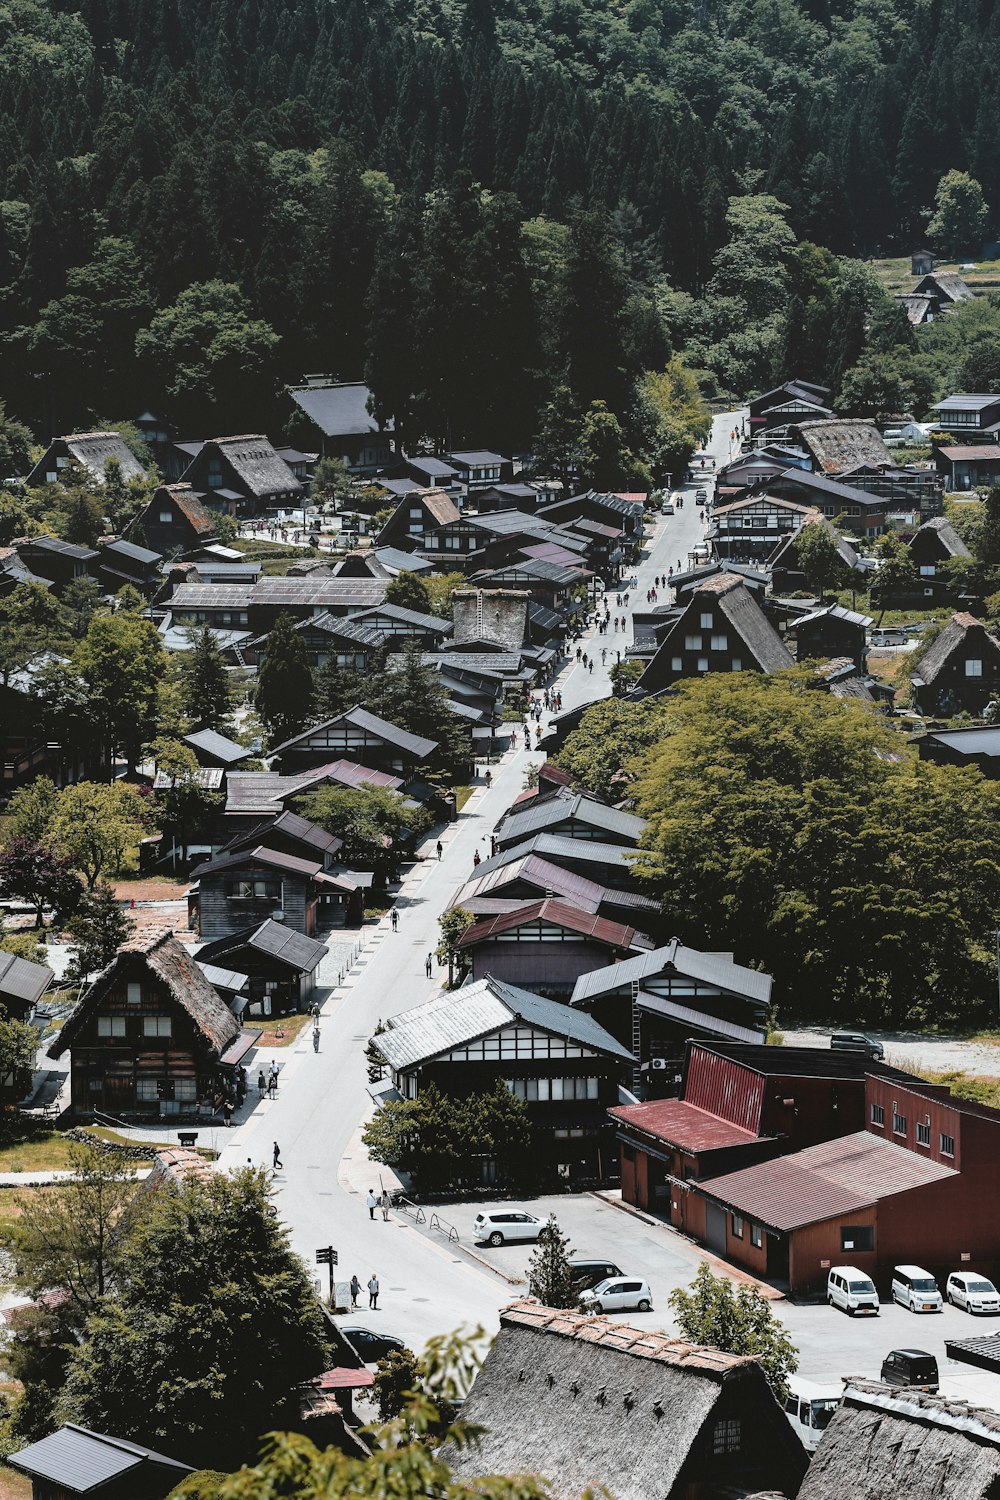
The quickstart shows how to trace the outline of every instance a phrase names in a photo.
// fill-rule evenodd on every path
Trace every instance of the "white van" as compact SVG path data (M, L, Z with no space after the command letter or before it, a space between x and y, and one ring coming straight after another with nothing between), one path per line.
M785 1412L791 1425L809 1453L815 1451L824 1432L841 1401L843 1393L843 1384L826 1383L821 1385L791 1375L788 1379L789 1394L785 1401Z
M827 1299L829 1304L840 1308L850 1315L879 1315L879 1297L872 1280L863 1272L852 1266L838 1266L830 1269L828 1276Z
M915 1313L943 1311L943 1299L934 1277L926 1270L914 1265L899 1265L894 1268L891 1289L892 1299Z

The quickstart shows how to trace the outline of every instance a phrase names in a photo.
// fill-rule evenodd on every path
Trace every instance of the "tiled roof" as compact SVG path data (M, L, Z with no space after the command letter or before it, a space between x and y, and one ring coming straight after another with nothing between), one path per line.
M609 920L583 910L563 900L548 898L520 907L518 911L499 915L477 923L463 934L455 945L460 948L472 947L497 935L536 921L547 922L578 934L583 939L605 944L615 948L652 949L652 941L644 934L629 926Z
M316 968L328 950L326 945L290 929L281 923L268 919L261 924L213 941L199 950L199 959L209 962L229 954L248 949L267 955L299 972L310 972Z
M683 1150L699 1152L746 1144L757 1139L756 1134L681 1099L674 1098L612 1108L608 1112L612 1118L654 1140L676 1146Z
M53 979L53 971L46 965L35 963L0 949L0 1003L11 1000L30 1005L37 1003Z
M630 851L618 845L591 840L576 839L556 834L540 833L485 860L477 868L477 875L481 877L500 867L529 854L537 854L555 863L565 862L572 865L582 862L593 865L609 865L627 869L631 867L628 857Z
M705 1194L776 1230L786 1231L871 1206L881 1199L959 1175L954 1170L864 1131L805 1149L794 1154L715 1178L701 1185Z

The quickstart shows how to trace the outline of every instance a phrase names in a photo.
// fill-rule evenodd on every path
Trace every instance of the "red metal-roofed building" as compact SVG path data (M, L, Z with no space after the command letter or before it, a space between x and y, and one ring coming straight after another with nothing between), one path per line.
M491 976L550 997L568 998L581 975L639 952L649 952L655 946L649 937L629 926L580 909L566 901L551 898L533 902L476 922L462 935L456 946L461 959L474 980Z

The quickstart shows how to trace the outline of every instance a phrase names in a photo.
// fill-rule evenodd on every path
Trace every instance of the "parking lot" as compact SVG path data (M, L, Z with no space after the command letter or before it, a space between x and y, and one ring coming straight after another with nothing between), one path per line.
M466 1203L445 1211L458 1229L461 1246L511 1278L523 1278L523 1284L501 1284L496 1307L526 1292L527 1267L534 1247L530 1244L510 1244L495 1248L473 1245L473 1224L478 1211L518 1206L541 1218L554 1213L574 1255L587 1258L605 1257L617 1263L626 1275L648 1280L653 1298L653 1311L611 1314L617 1320L673 1334L678 1333L667 1299L672 1288L689 1286L703 1257L698 1246L661 1224L649 1224L592 1194L529 1198L516 1204ZM771 1303L773 1310L785 1323L799 1351L801 1376L816 1381L838 1381L842 1375L878 1378L883 1357L894 1348L917 1347L937 1356L943 1393L1000 1409L1000 1376L945 1360L944 1339L1000 1333L1000 1318L975 1317L946 1304L942 1313L915 1315L894 1304L883 1303L879 1317L853 1318L824 1304L794 1304L782 1299ZM487 1313L484 1308L484 1324L492 1327Z

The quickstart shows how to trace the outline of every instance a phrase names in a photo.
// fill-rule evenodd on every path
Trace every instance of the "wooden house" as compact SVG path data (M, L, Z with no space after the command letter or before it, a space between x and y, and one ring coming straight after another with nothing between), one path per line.
M106 481L106 465L110 459L118 463L124 481L145 477L145 471L119 433L115 431L96 431L56 437L49 445L45 452L26 477L25 483L28 488L50 484L75 484L86 483L103 485Z
M459 520L460 513L453 499L442 488L425 490L415 489L403 496L379 533L375 544L377 548L397 547L405 549L424 546L428 534Z
M538 854L527 854L481 875L481 864L454 898L452 906L463 907L478 916L485 916L512 909L516 906L552 897L568 902L581 911L625 924L637 924L645 929L655 925L660 915L660 902L635 891L616 889L563 868Z
M316 931L321 882L329 878L324 872L322 862L277 850L263 843L249 849L235 849L220 853L196 868L197 884L193 891L192 912L199 937L208 943L277 916L290 930L310 936Z
M446 459L430 455L408 456L399 467L397 477L405 478L424 488L431 489L445 489L454 493L458 493L460 476L458 468ZM395 477L397 471L391 471Z
M524 1101L535 1130L535 1145L540 1158L553 1175L604 1179L614 1162L614 1136L608 1125L607 1106L617 1101L619 1085L630 1060L627 1050L593 1020L561 1004L490 976L391 1017L386 1030L372 1039L389 1066L394 1086L404 1098L415 1098L432 1083L446 1094L463 1097L492 1090L501 1079L514 1095Z
M576 839L595 840L634 849L639 846L645 826L644 820L635 815L610 806L587 794L575 792L568 788L558 788L550 797L534 800L526 807L512 809L503 819L493 836L494 853L527 841L542 832Z
M827 605L803 615L791 624L790 628L795 640L797 662L835 658L849 658L860 672L865 669L867 656L867 632L873 623L872 618L838 605Z
M129 529L145 540L147 546L167 559L209 544L215 539L217 519L189 484L175 483L159 486Z
M162 556L151 549L139 546L122 538L116 538L100 546L96 566L97 578L107 592L116 592L126 585L130 585L148 597L152 596L162 584Z
M10 1019L28 1020L54 978L53 970L46 965L27 960L0 949L0 1016Z
M574 988L570 1004L585 1010L634 1051L633 1089L644 1084L653 1094L675 1093L680 1076L684 1045L689 1037L759 1044L770 1003L771 975L736 964L730 954L698 952L674 939L664 946L580 976Z
M929 250L919 249L911 252L911 275L915 277L922 277L933 273L935 256Z
M809 1458L778 1404L759 1364L752 1357L727 1354L608 1318L553 1310L527 1299L501 1310L500 1329L463 1406L463 1418L483 1429L482 1441L462 1447L448 1443L441 1452L460 1482L475 1489L477 1480L498 1474L526 1474L545 1481L554 1500L573 1500L599 1486L618 1500L720 1500L761 1491L796 1496Z
M794 665L791 655L752 594L738 575L724 573L701 584L690 596L690 601L681 616L666 633L636 687L643 693L659 693L680 679L716 672L758 671L771 674Z
M259 924L214 940L199 949L199 961L233 969L247 976L249 1001L244 1015L252 1017L265 1017L306 1009L317 983L317 971L328 950L326 946L315 938L293 931L282 922L267 918Z
M90 985L48 1051L54 1059L71 1050L71 1092L73 1112L84 1117L96 1109L118 1117L160 1118L193 1113L199 1101L216 1094L220 1080L236 1066L255 1041L256 1033L245 1033L186 949L170 931L139 929L122 945L115 959Z
M359 617L346 617L325 611L296 622L294 629L303 643L308 663L314 670L333 662L338 666L366 675L372 671L387 647L389 637ZM240 650L247 663L259 666L266 649L268 637L267 632L247 641Z
M261 434L216 438L202 444L181 479L210 505L240 517L258 515L269 509L301 507L306 492L289 467L277 454L269 439Z
M820 508L810 507L802 528L786 537L773 552L768 563L774 594L783 594L804 591L808 585L800 564L798 550L798 540L807 526L816 525L822 526L834 542L841 561L846 569L853 573L859 571L860 559L858 553L836 527L830 523Z
M304 385L290 388L288 393L295 408L294 427L300 441L318 449L321 456L339 458L351 473L361 475L373 474L391 462L393 454L393 423L391 418L382 425L369 410L372 399L370 390L362 382L336 382L321 376L307 377Z
M952 435L955 439L966 444L995 443L1000 439L1000 393L954 393L931 407L937 428Z
M947 490L959 492L981 487L988 487L1000 482L1000 443L995 442L938 446L934 451L935 464L939 473L943 476Z
M641 499L626 499L621 496L592 490L583 493L555 500L539 508L537 514L543 518L559 524L571 526L583 518L622 528L629 544L638 544L642 539L644 520L644 506Z
M284 774L323 765L340 757L357 760L381 770L405 776L412 773L418 765L431 759L438 747L436 742L411 733L359 707L354 707L305 731L276 747L274 753Z
M930 732L915 738L919 758L936 764L976 766L987 779L1000 780L1000 727L992 726L979 727Z
M933 297L939 312L950 312L963 303L972 300L975 294L961 276L956 272L936 271L932 269L924 274L913 289L913 295Z
M914 706L919 714L934 716L952 716L961 712L980 714L988 703L1000 693L1000 640L991 634L985 625L968 613L958 612L920 655L910 679Z
M55 537L39 536L18 544L17 551L21 562L34 574L50 583L54 593L59 594L69 583L97 575L100 554L94 549L71 543Z
M355 618L357 623L379 632L384 638L386 647L391 651L404 650L408 644L422 645L426 649L440 648L452 633L452 622L439 616L427 614L400 606L382 602L361 610Z
M68 1423L40 1440L20 1449L10 1460L13 1467L31 1480L32 1500L54 1500L58 1497L87 1496L89 1500L161 1500L194 1471L188 1465L146 1447L112 1436L95 1432L73 1423Z
M546 996L568 1000L578 978L596 968L616 963L636 953L653 951L653 940L632 926L586 912L565 899L545 898L500 913L483 916L459 938L456 948L462 970L476 980L491 977L527 988Z
M614 843L543 833L538 833L521 843L500 851L480 863L475 873L481 878L531 855L535 854L574 874L615 889L631 890L636 885L629 847Z
M971 552L951 522L944 516L930 518L924 522L913 535L909 543L910 556L919 577L921 589L935 591L939 593L950 591L951 585L945 568L946 564L955 559L971 559Z
M465 494L473 494L499 482L510 481L514 475L512 461L488 450L449 451L446 458L457 472L458 480Z
M827 387L793 378L749 400L749 430L752 437L775 428L787 427L793 421L831 415L832 391Z
M763 493L717 507L712 512L707 538L720 559L741 562L765 562L787 537L801 529L809 513L809 506Z

